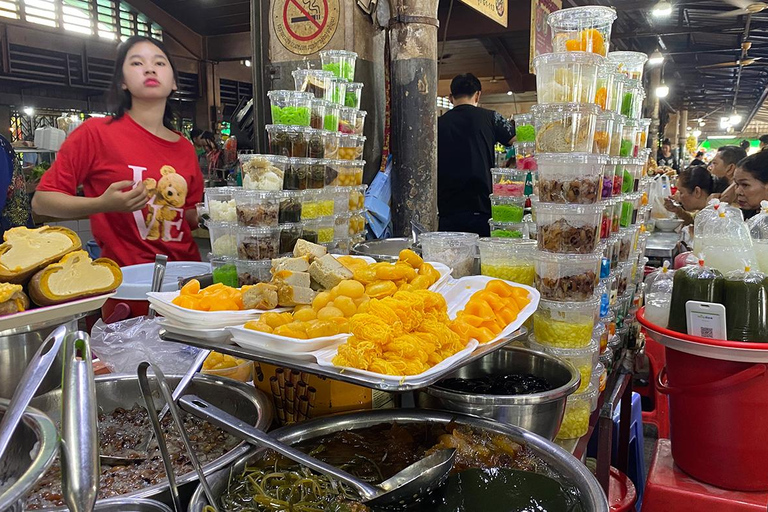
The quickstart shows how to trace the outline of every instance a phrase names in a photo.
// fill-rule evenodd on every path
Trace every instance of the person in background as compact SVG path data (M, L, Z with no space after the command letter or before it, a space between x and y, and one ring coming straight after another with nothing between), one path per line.
M190 132L190 140L192 143L198 156L205 152L201 141L199 136L204 132L198 128L193 128Z
M118 46L115 68L110 92L115 116L87 120L65 140L51 168L44 174L33 198L32 207L36 213L62 219L91 218L91 230L103 256L113 259L121 266L152 262L157 254L166 254L171 261L200 261L200 254L191 232L197 225L196 203L202 200L203 181L192 144L173 128L173 113L168 100L177 88L177 71L162 42L146 36L132 36ZM84 196L77 196L77 188L83 186Z
M679 168L677 160L673 154L671 148L671 144L669 139L665 139L662 144L660 152L657 158L657 164L660 166L664 166L669 167L677 171Z
M696 213L707 205L709 195L713 192L714 179L705 165L697 165L688 167L679 173L676 184L677 192L674 198L670 197L665 198L664 203L666 209L675 214L684 221L684 225L692 224Z
M494 149L496 142L508 146L512 144L515 133L513 125L498 113L478 106L481 93L481 82L470 73L456 76L451 83L451 99L455 107L438 118L438 197L439 231L457 231L477 233L482 236L489 236L490 228L488 221L491 215L491 206L489 197L492 192L492 181L490 169L495 166Z
M768 149L768 134L764 134L766 135L762 135L759 139L759 147L760 151Z
M734 182L736 189L736 201L742 210L745 220L755 215L760 211L760 203L764 200L768 200L768 151L760 151L739 161L734 174Z
M722 202L733 203L736 199L736 190L733 184L733 179L737 164L747 156L745 151L739 147L730 145L720 147L710 163L708 168L710 172L715 178L714 188L710 199L719 198Z
M739 143L739 147L746 152L748 152L750 147L750 142L747 140L743 140Z
M689 167L701 165L706 165L704 161L703 160L704 152L702 151L698 151L695 156L693 160L690 162Z

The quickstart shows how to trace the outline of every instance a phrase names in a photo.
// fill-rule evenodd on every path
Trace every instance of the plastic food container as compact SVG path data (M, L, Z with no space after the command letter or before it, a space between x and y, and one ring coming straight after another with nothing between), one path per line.
M481 266L481 274L487 276L494 277L532 286L534 282L534 273L533 256L535 252L536 241L512 238L479 238L479 246Z
M334 240L335 226L335 220L333 215L318 218L316 228L317 226L318 241L316 242L322 244L331 242Z
M605 367L602 363L598 362L595 366L592 372L590 383L593 387L597 389L598 393L602 393L605 389L608 375Z
M333 198L334 204L334 214L348 213L350 211L349 204L350 191L351 187L330 186L325 188L325 191Z
M288 127L280 125L267 125L266 129L268 136L269 150L270 154L289 157L293 156L293 149Z
M603 166L603 180L601 192L601 197L604 201L609 199L612 197L613 187L613 182L615 175L615 165L608 163ZM610 229L607 231L610 232Z
M286 170L284 177L283 190L303 190L308 188L310 171L310 167L315 161L314 159L304 158L291 158L289 162L289 166Z
M330 88L330 80L333 76L333 73L327 71L314 69L299 69L292 72L295 84L295 90L301 92L306 92L310 93L316 98L321 99L325 98Z
M321 217L333 215L334 209L334 197L332 191L320 190L307 190L303 192L302 220L306 220L315 219Z
M490 236L493 238L503 238L526 239L530 239L530 230L529 223L522 222L518 223L504 222L497 222L489 219L490 231Z
M610 156L618 157L621 155L622 145L622 138L624 125L626 121L625 117L621 115L617 115L614 121L609 152Z
M319 132L308 127L271 125L266 126L269 138L270 153L274 155L280 155L290 157L308 157L310 154L310 144L313 143L313 137ZM317 148L313 149L316 153Z
M367 112L363 110L357 110L354 124L354 128L353 133L357 135L363 135L366 115L367 117Z
M310 127L317 129L324 129L324 119L327 101L323 99L312 99L311 102L311 112Z
M278 125L303 126L310 126L311 114L311 101L314 96L310 93L293 91L277 90L267 92L271 103L272 123Z
M584 391L589 387L595 366L599 364L598 360L600 347L597 341L593 340L584 348L578 348L574 349L553 347L539 342L533 333L528 338L527 345L530 349L552 355L560 359L571 363L579 371L581 378L580 386L575 393L580 393Z
M235 193L242 189L232 187L218 187L214 188L205 188L205 200L206 208L209 214L210 219L214 221L235 222L237 221L236 203L234 198Z
M241 359L237 359L237 366L227 368L215 369L202 369L201 373L214 376L227 378L242 382L248 382L251 380L253 368L253 362Z
M326 132L320 129L306 128L302 128L307 144L307 154L309 158L314 158L318 159L325 158L325 145L324 136Z
M595 96L593 102L599 106L605 111L608 110L611 103L611 99L615 92L615 81L617 74L612 66L604 62L598 67L597 76L597 80Z
M636 144L638 148L638 152L634 156L639 158L644 149L650 149L646 147L649 134L649 130L651 122L651 119L647 118L637 120Z
M335 160L330 164L336 172L334 179L331 181L330 185L335 186L358 186L362 185L365 161L361 160Z
M281 229L277 226L273 227L258 227L240 226L238 229L238 255L239 259L253 261L276 258L279 253L279 246Z
M628 82L627 77L615 71L612 71L613 78L612 91L609 91L607 99L606 110L611 111L619 115L621 114L621 107L623 94Z
M545 153L538 155L537 162L539 164L538 177L539 201L547 203L592 204L600 201L604 167L607 163L608 157L586 153L556 154Z
M361 210L364 209L365 204L365 194L368 187L367 185L357 185L349 189L349 211Z
M598 313L599 299L595 298L589 301L579 302L559 302L542 299L537 310L534 314L534 331L537 340L541 343L560 348L582 348L588 346L592 338L592 334Z
M638 131L639 128L637 120L631 119L627 119L623 127L621 147L620 152L620 157L633 157L638 154L639 149L638 142L639 138Z
M335 214L333 218L334 218L334 239L340 239L347 238L353 234L350 229L350 222L351 214L347 212L348 213Z
M626 293L628 286L632 270L632 263L628 262L619 262L617 266L613 273L617 281L617 293L620 298Z
M361 104L362 93L363 85L365 84L358 82L351 82L347 84L346 89L344 105L352 108L359 109Z
M279 204L279 212L278 219L280 224L301 222L303 196L302 198L302 192L298 190L289 190L282 193Z
M600 203L589 205L580 205L545 203L538 202L535 207L538 245L539 249L550 252L578 254L585 254L594 252L599 238L599 230L603 207Z
M277 191L282 190L285 172L289 165L289 158L277 155L262 155L246 154L238 156L242 171L242 176L243 188L247 190L256 190Z
M451 232L428 232L420 235L419 240L422 247L422 255L425 261L434 261L442 263L451 268L453 277L458 278L474 274L475 258L478 250L479 236L473 233Z
M535 278L536 287L544 299L560 301L587 301L592 299L599 280L600 264L602 257L601 253L585 254L560 254L541 251L537 251L534 256Z
M547 21L552 30L552 44L555 52L571 52L575 51L596 53L604 57L608 54L612 25L617 17L616 12L608 7L592 6L563 9L549 14Z
M641 81L628 78L622 98L621 114L631 119L637 119L641 117L642 101L645 96L645 94Z
M524 114L514 114L513 119L515 126L516 136L516 140L518 143L535 142L535 128L533 120L533 115L529 112Z
M280 254L285 254L292 253L297 241L302 238L303 230L303 226L301 222L295 222L293 223L285 223L280 225L280 231L279 250Z
M343 134L353 134L357 113L357 109L349 107L342 106L340 109L338 131Z
M612 233L618 233L620 229L620 219L622 208L623 201L621 197L614 197L611 202L613 207L612 224ZM618 173L615 180L615 182L618 177ZM614 191L615 193L615 186Z
M332 72L337 77L342 78L351 82L354 80L356 60L358 56L357 53L343 50L326 50L319 52L323 70Z
M352 134L345 134L341 133L339 141L339 147L338 158L344 160L361 160L363 156L363 150L366 137Z
M363 210L358 210L350 213L350 234L355 235L362 235L365 233L365 229L366 221L365 214Z
M557 53L541 54L534 59L533 64L537 80L538 100L540 104L551 103L593 103L595 99L598 67L603 63L604 59L594 53L584 52L568 52L564 53Z
M309 175L307 187L309 189L323 189L328 181L329 167L330 160L324 159L312 159L309 166Z
M233 287L240 287L235 263L236 257L212 257L211 260L212 280L215 285L219 283Z
M515 151L516 167L518 170L533 171L537 170L537 165L535 157L535 142L515 142L513 144Z
M333 103L338 105L343 106L345 100L347 80L343 78L333 77L331 80L331 85L330 94L327 99Z
M237 256L237 223L227 222L208 221L206 225L208 229L211 243L211 251L214 256L218 256L232 257Z
M522 222L524 213L525 197L499 196L491 195L491 212L493 221L518 223Z
M340 110L341 106L335 103L328 101L325 107L324 121L323 126L324 129L329 131L336 132L339 130L339 124Z
M260 283L268 283L272 280L271 267L271 260L254 261L246 260L236 260L235 265L237 272L239 286L243 286L254 285Z
M564 153L579 152L588 153L592 151L597 117L600 109L597 105L582 103L561 103L557 104L536 105L532 108L536 125L536 153Z
M324 131L322 136L325 150L324 153L326 159L338 159L339 139L340 134L335 131Z
M235 197L237 216L237 220L241 226L262 227L268 227L277 226L278 222L280 192L272 192L244 190L236 193Z
M623 228L628 228L636 222L637 214L639 208L640 194L635 193L631 194L625 194L622 199L622 203L620 221L620 226Z
M558 433L556 439L577 439L586 435L589 429L589 424L590 418L593 408L593 403L598 394L597 390L590 385L584 392L568 396L563 419Z
M648 58L645 53L629 51L615 51L608 53L607 58L608 62L613 66L615 70L631 79L642 80L644 68Z
M524 197L525 183L527 172L519 170L506 168L492 168L491 172L493 180L493 195L501 197Z
M610 155L611 141L613 134L613 126L615 122L617 114L609 111L606 111L599 114L597 117L594 141L593 149L593 153L603 155Z

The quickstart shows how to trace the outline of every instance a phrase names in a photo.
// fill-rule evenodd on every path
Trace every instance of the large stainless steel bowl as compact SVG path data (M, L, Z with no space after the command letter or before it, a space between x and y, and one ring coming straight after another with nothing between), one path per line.
M23 504L23 499L39 479L54 461L58 443L58 435L54 423L46 416L38 410L30 407L26 410L23 420L12 437L8 450L0 462L0 511L9 512L21 512ZM0 399L0 419L7 408L9 401Z
M173 512L171 508L164 504L157 501L141 498L111 498L113 499L102 500L97 503L94 512Z
M496 395L477 395L448 390L433 386L419 393L419 406L426 408L459 412L485 418L491 418L505 424L518 426L551 440L555 438L562 421L568 396L577 390L580 383L580 373L573 365L550 355L528 349L515 347L505 347L461 368L445 378L474 378L490 375L531 374L545 379L555 387L547 392L525 395L500 396Z
M378 410L328 416L281 428L270 433L273 437L289 445L324 436L343 430L355 430L379 424L396 422L400 424L432 422L446 424L450 422L484 429L489 431L507 435L515 441L526 446L564 478L573 484L580 492L584 510L591 512L609 512L609 507L604 494L597 480L583 464L564 449L545 439L520 428L466 415L415 409L398 409L394 410ZM230 475L240 473L248 463L258 460L264 454L262 449L255 448L235 462L231 467L213 474L208 480L214 496L218 499L226 489ZM202 489L199 485L189 504L188 512L202 512L208 502Z
M268 397L253 386L228 379L198 373L187 388L187 392L197 395L239 418L263 430L267 430L273 420L271 401ZM110 412L119 407L130 408L136 403L144 405L136 375L106 375L96 377L96 397L100 411ZM36 398L32 401L32 405L47 413L54 421L59 422L61 413L61 390L56 390ZM245 443L241 443L224 455L202 467L206 475L228 466L243 456L251 448ZM170 504L171 502L167 482L125 494L120 497L131 497L152 498ZM187 497L193 492L198 479L196 473L193 471L176 479L180 489L180 493ZM171 386L175 386L181 379L181 375L165 376ZM158 388L152 393L157 402L163 402ZM51 508L45 510L68 510L65 508Z

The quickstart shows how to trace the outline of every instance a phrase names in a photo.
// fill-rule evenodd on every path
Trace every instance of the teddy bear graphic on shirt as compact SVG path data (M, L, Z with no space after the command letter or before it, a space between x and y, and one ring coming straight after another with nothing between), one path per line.
M166 229L165 223L175 223L178 216L182 211L185 204L188 188L186 180L170 165L164 165L160 170L161 177L159 182L152 178L148 178L144 180L149 200L149 210L146 217L146 226L149 230L145 240L158 240L162 237L163 241L171 241L169 237L170 229Z

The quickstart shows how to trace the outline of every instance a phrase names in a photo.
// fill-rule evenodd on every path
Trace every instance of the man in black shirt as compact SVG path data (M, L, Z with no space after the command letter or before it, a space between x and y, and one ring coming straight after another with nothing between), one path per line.
M494 165L494 147L497 142L506 145L511 145L515 134L514 127L498 113L477 106L481 93L481 83L473 74L455 76L451 84L451 97L454 107L438 119L438 196L439 230L470 232L489 237L490 229L488 222L491 213L489 196L492 192L492 180L490 170Z
M678 162L671 150L671 144L669 139L665 139L662 144L660 151L657 157L657 164L660 166L664 166L669 167L677 171L679 170Z

